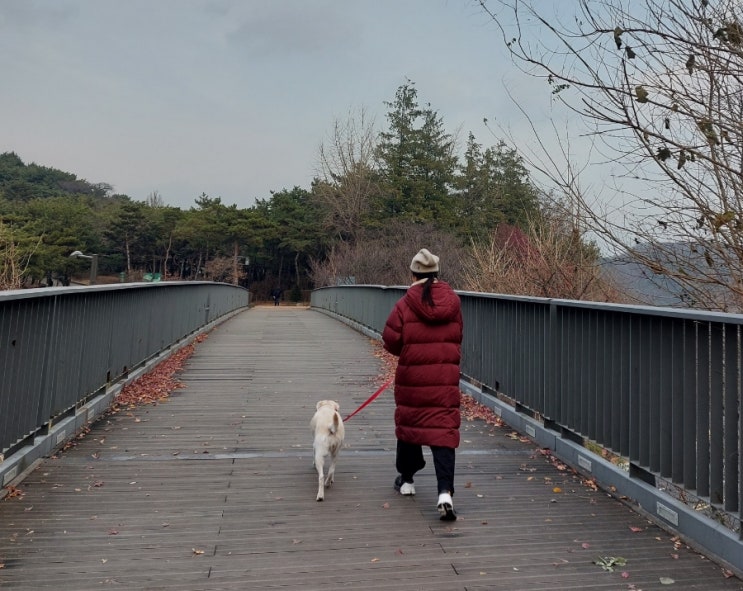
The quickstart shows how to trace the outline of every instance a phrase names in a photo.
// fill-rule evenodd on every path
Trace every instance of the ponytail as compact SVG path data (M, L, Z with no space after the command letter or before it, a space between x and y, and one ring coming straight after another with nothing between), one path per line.
M422 301L432 307L435 306L431 291L431 287L438 275L437 271L430 273L425 273L423 274L413 273L413 276L418 280L426 278L426 281L422 285Z

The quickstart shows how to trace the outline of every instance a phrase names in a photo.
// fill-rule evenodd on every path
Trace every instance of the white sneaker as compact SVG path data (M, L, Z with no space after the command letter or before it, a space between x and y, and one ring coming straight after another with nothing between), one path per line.
M453 501L451 495L448 493L441 493L438 498L437 509L441 515L440 519L444 521L453 521L457 519L456 515L453 509Z
M415 495L416 493L415 489L414 484L410 483L403 483L401 486L399 491L401 495L410 496Z
M394 483L394 487L401 495L410 496L415 495L415 488L413 483L402 482L402 477L398 475Z

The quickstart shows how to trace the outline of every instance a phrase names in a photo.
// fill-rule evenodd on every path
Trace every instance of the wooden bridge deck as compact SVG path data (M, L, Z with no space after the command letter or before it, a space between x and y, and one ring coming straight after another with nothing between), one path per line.
M416 481L417 497L400 497L393 491L394 467L393 401L390 390L349 422L334 486L321 504L315 501L316 477L311 465L311 439L308 424L317 399L336 398L345 414L357 408L379 385L380 362L369 339L320 313L302 308L264 307L243 312L211 332L190 357L179 377L186 387L173 393L166 402L112 415L98 422L74 447L40 464L19 486L21 493L0 502L0 588L23 590L140 589L144 590L349 589L450 591L575 589L610 590L697 589L706 591L743 589L743 583L602 491L591 490L578 475L559 466L533 444L514 437L510 430L477 420L464 422L457 466L455 505L461 519L449 524L438 520L432 460ZM597 557L626 559L612 573L595 564Z

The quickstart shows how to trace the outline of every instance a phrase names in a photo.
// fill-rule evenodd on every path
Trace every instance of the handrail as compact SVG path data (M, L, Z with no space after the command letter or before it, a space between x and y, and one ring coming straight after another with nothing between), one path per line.
M161 282L0 291L0 462L2 485L6 484L14 475L3 462L19 448L31 444L66 417L77 412L87 401L112 387L154 357L167 352L179 342L228 314L249 305L249 291L232 285L206 282ZM70 435L66 432L55 437L61 440Z
M551 450L576 469L602 482L605 487L635 500L636 507L669 528L707 547L708 551L743 571L741 524L743 517L743 411L741 407L743 380L743 315L665 308L460 292L464 321L461 373L463 389L490 406L510 425ZM364 285L328 287L313 291L311 305L378 338L391 308L407 288ZM681 501L686 498L695 498L694 507Z

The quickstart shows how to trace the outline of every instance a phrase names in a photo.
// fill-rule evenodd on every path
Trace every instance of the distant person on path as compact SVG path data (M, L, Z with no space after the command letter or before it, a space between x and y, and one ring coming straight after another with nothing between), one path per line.
M283 290L282 290L278 287L277 287L272 290L271 295L272 298L274 302L274 306L278 306L283 294Z
M403 495L415 495L414 475L425 466L422 446L429 446L432 453L438 488L437 508L443 521L456 521L452 498L454 491L455 451L460 442L460 398L459 381L463 325L460 298L448 284L438 279L440 258L424 248L415 255L410 266L413 282L405 294L395 305L386 322L382 336L384 347L388 352L399 357L395 378L395 431L397 440L396 467L399 474L393 486Z

